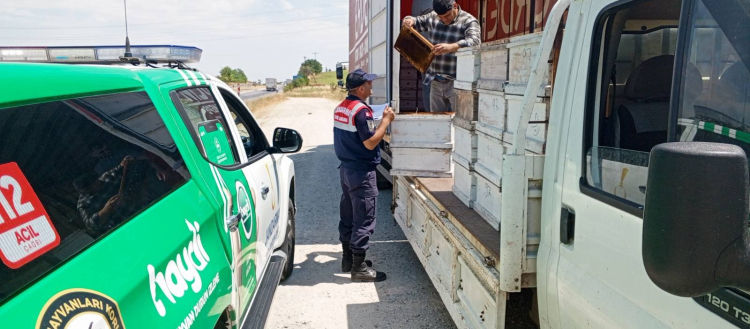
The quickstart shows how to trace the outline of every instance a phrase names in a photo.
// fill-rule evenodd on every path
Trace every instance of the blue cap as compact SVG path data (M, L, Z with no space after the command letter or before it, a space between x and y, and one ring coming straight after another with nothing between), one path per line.
M346 80L346 88L349 90L356 88L364 84L368 81L372 81L376 79L377 75L373 74L369 74L361 69L356 69L348 74Z

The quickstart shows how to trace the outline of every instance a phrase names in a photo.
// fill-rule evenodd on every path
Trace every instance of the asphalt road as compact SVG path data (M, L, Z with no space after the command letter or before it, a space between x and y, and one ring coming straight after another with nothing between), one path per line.
M273 91L267 91L264 89L259 89L261 90L241 91L240 98L243 100L249 100L253 99L267 95L270 95L276 93Z
M378 221L368 258L373 261L376 269L387 273L388 280L378 283L352 283L348 274L340 273L341 249L337 231L340 191L336 156L333 149L333 127L331 115L337 103L331 100L308 98L292 98L257 115L267 137L279 126L297 129L304 138L304 146L301 152L290 156L295 162L297 189L296 246L294 274L277 289L266 328L455 328L453 322L400 227L396 226L390 212L391 190L380 191L377 211Z

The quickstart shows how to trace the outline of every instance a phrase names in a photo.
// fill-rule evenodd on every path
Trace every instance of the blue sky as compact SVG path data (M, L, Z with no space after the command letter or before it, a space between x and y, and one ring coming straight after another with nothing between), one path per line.
M242 69L250 79L256 80L271 77L286 79L297 73L300 64L305 58L316 58L326 67L333 69L338 61L348 61L348 0L227 0L205 1L153 0L128 0L128 19L131 44L172 44L196 46L204 50L200 63L191 65L215 76L223 65ZM125 32L123 0L84 0L70 1L36 0L32 1L5 1L0 12L0 46L74 46L123 44Z

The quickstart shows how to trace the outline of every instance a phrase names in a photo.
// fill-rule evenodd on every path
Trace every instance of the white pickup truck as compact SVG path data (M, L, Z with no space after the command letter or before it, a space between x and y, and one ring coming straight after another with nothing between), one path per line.
M559 0L551 10L543 32L524 35L459 51L457 81L458 104L454 114L399 113L392 124L388 138L393 178L393 212L458 328L506 328L507 304L529 288L534 294L534 305L527 305L540 328L750 328L750 259L748 159L750 148L750 82L750 2L746 0ZM398 92L391 102L398 107Z

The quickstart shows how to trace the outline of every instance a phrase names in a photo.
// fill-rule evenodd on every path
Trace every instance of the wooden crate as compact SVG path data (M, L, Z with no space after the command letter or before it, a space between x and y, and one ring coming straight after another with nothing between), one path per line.
M450 112L445 112L441 113L398 114L395 119L391 124L391 136L390 148L423 148L452 149L451 124L452 116Z
M523 105L523 96L511 95L501 92L489 91L478 89L479 99L478 120L476 125L478 130L497 139L510 143L513 141L513 136L517 130ZM526 134L527 144L525 148L535 154L544 154L546 143L546 137L550 112L550 98L537 97L535 101Z
M491 181L475 171L475 175L477 184L476 200L473 205L473 209L489 224L495 229L499 231L500 223L500 218L502 210L502 206L501 189L499 185L495 184Z
M474 128L475 124L476 123L456 117L453 118L454 138L454 148L453 155L454 161L459 163L468 169L472 169L473 165L477 158L477 134Z
M508 79L508 55L509 51L507 47L506 41L494 41L496 42L485 43L480 46L480 70L479 79L476 88L481 89L495 91L503 91L504 85Z
M417 90L418 88L418 84L421 84L421 81L417 79L400 79L399 82L399 86L400 90Z
M415 89L411 89L413 90L405 90L401 91L400 96L401 100L413 100L418 98L422 98L422 94L421 90Z
M481 173L475 171L477 187L476 193L476 200L473 205L476 212L490 225L499 230L502 217L502 188L484 177ZM533 240L537 245L540 234L542 182L541 180L528 180L527 207L527 238L530 244Z
M453 147L451 124L452 115L448 113L421 113L406 114L402 113L397 115L395 120L391 123L390 146L392 153L392 166L391 175L401 175L423 177L451 177L451 155Z
M496 91L478 89L478 119L477 128L481 127L489 134L493 134L497 139L502 139L502 134L505 129L506 121L506 108L507 106L504 93Z
M405 112L411 112L415 111L420 108L422 108L422 106L417 100L413 99L401 99L399 103L399 110Z
M456 97L456 117L471 121L478 121L478 93L475 91L463 90L455 89Z
M467 47L459 50L456 54L456 78L455 82L460 82L467 83L470 85L477 81L479 77L480 67L480 59L478 47ZM456 83L453 87L466 90L465 84Z
M510 38L507 47L509 51L508 68L508 82L505 87L506 94L519 95L524 95L531 73L533 57L539 49L542 33L537 33ZM537 92L537 97L549 97L551 89L550 87L550 74L551 64L545 64L544 71L544 75Z
M546 146L546 140L550 110L550 98L537 98L534 105L526 133L526 150L536 154L544 154ZM502 139L507 142L512 142L512 137L516 131L520 120L520 116L523 110L523 96L506 95L507 108L506 125L506 130Z
M503 156L510 145L481 131L477 131L477 160L474 166L475 171L483 176L487 180L498 186L501 186L501 178L503 162Z
M472 207L476 199L477 183L476 176L473 170L464 166L454 158L453 166L454 182L452 189L453 194L465 205L470 208Z
M391 175L396 176L436 177L451 177L451 149L417 148L391 148L392 154L392 166Z
M402 79L418 79L419 73L417 69L416 68L412 68L410 69L403 69L400 71L399 78Z

